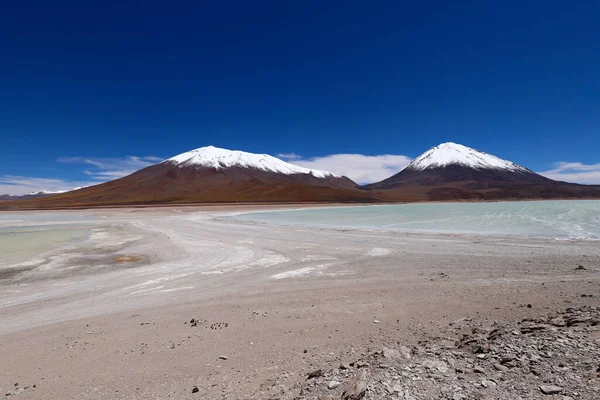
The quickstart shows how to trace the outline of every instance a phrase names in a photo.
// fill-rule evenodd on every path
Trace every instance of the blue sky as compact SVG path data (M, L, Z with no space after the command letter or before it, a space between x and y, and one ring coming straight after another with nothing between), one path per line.
M411 158L441 142L452 141L477 148L558 178L600 184L600 41L600 2L518 1L491 2L315 1L101 1L21 1L0 3L0 132L2 136L2 157L0 161L0 193L21 193L39 188L60 189L107 180L185 151L208 145L276 155L293 153L297 163L336 170L364 182L395 172Z

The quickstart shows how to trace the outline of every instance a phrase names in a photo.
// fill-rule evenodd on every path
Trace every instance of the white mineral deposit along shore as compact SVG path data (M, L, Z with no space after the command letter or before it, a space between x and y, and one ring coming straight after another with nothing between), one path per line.
M61 214L69 226L87 233L3 264L0 271L0 388L3 394L27 386L18 396L24 399L162 399L166 398L287 399L329 395L339 398L363 362L371 365L366 379L385 379L386 365L405 372L415 394L437 396L459 369L480 390L483 381L499 399L503 376L523 367L506 360L508 371L492 366L507 354L487 343L483 358L462 348L445 352L473 326L490 328L511 327L502 346L528 346L520 341L538 334L521 333L516 324L526 318L551 326L545 318L550 313L564 313L566 308L600 307L600 247L596 241L471 235L411 233L397 231L276 224L232 219L230 215L253 208L169 207L143 210L115 209ZM581 383L566 373L559 381L545 382L541 379L570 361L538 353L539 375L527 372L520 381L524 398L541 396L540 384L557 385L566 390ZM578 329L566 326L534 330L566 340L597 328L587 325L563 336L561 329ZM583 335L580 342L589 354L590 368L598 368L597 347ZM374 385L367 398L387 398ZM579 398L590 398L594 385L587 385ZM308 374L320 369L325 376L307 380ZM386 357L374 353L385 348L396 349ZM436 380L426 379L427 374L440 375ZM394 395L394 382L389 381L390 394ZM86 217L81 221L72 220L76 214ZM483 373L473 372L480 362Z

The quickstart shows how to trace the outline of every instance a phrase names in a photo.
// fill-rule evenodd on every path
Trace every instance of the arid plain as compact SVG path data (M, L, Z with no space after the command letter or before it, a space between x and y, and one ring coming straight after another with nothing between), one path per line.
M460 235L432 235L363 230L281 226L232 220L230 215L262 207L236 207L175 207L52 212L60 217L45 224L86 231L85 237L70 239L59 246L36 249L0 261L0 392L24 399L190 399L341 398L348 383L322 378L341 368L349 382L361 366L355 362L378 354L383 349L411 349L414 358L429 343L453 339L448 329L459 321L475 321L482 325L511 326L525 319L533 320L574 307L600 307L600 247L596 241L566 241ZM392 385L431 379L436 385L449 379L444 371L417 379L399 373L386 381L377 374L391 371L389 363L370 370L363 398L432 398L413 392ZM519 398L503 386L507 381L489 377L496 383L476 389L485 398ZM546 375L523 374L523 380L533 384L529 398L548 396L537 389L541 384L553 384ZM436 391L436 398L459 398L464 388L448 382L449 391ZM582 380L588 391L579 391L579 398L593 398L595 387ZM575 383L563 382L559 396L578 390ZM600 340L594 325L589 326L592 344ZM319 370L323 372L308 380L309 373ZM590 354L592 364L598 362L598 354ZM409 367L418 376L419 365ZM548 333L563 328L548 327ZM528 387L518 388L526 395Z

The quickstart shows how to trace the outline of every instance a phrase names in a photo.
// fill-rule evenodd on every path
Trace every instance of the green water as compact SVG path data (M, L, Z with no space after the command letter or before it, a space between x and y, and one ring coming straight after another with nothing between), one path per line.
M233 218L240 220L262 222L286 225L302 225L324 227L435 233L456 233L488 235L574 239L600 240L600 201L534 201L525 202L438 203L328 208L320 208L286 211L258 212L239 215Z
M67 245L82 240L90 233L85 223L91 219L84 215L72 213L0 213L0 264L5 264L11 260L22 259L37 256L56 247Z
M32 230L28 229L0 228L0 261L32 256L48 250L54 247L67 244L77 239L82 239L88 234L88 230L79 228L39 229Z

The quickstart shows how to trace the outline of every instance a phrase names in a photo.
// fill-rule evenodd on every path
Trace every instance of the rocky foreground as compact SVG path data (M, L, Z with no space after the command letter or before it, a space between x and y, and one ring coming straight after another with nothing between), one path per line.
M473 399L600 399L600 307L577 307L536 319L525 319L510 325L502 325L496 322L486 323L468 318L453 322L448 329L447 337L428 338L411 347L398 343L363 356L333 369L312 371L304 382L296 384L292 390L286 390L286 375L264 386L255 398L266 399L324 400L329 399L355 400L360 399L450 399L454 400Z

